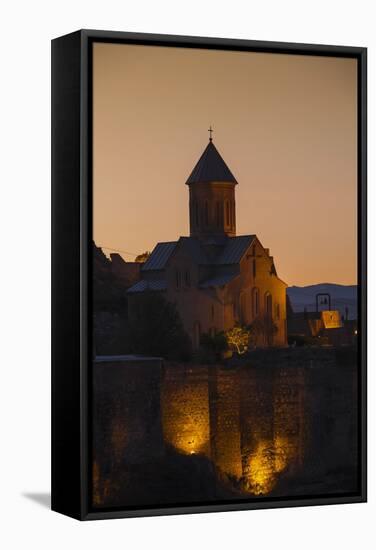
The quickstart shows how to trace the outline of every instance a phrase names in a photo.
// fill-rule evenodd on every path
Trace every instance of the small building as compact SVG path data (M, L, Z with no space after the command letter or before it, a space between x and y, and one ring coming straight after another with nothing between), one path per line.
M332 309L319 311L318 308L314 311L294 312L290 304L288 308L287 318L288 336L290 343L302 341L324 345L332 345L336 346L356 344L357 336L357 324L356 320L349 320L343 319L339 310Z
M185 329L195 349L199 347L201 334L225 331L237 325L251 326L257 346L283 346L287 344L286 314L286 284L277 275L274 259L255 234L236 236L236 223L235 188L238 183L211 139L186 182L189 189L189 205L190 237L181 237L176 241L158 243L140 270L141 279L128 290L130 317L132 313L132 303L142 294L148 292L162 292L169 301L176 304Z

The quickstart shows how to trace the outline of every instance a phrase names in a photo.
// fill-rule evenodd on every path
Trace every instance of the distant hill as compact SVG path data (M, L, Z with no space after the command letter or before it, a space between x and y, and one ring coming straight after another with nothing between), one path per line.
M287 289L287 293L289 297L294 312L303 312L305 307L309 311L316 311L316 293L329 293L331 296L331 307L340 311L343 316L345 316L345 308L348 307L348 319L357 319L357 285L343 285L327 283L320 284L302 287L292 286ZM324 309L329 306L319 305L319 309Z

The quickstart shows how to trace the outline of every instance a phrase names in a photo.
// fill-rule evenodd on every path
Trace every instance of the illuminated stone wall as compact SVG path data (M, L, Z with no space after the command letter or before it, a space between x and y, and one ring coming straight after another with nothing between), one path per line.
M240 407L238 378L236 370L218 366L211 366L209 373L210 417L210 426L212 453L212 458L217 468L224 474L238 478L242 477L241 447L239 407Z
M163 381L161 395L161 407L163 431L165 442L183 454L202 454L208 457L211 455L210 444L208 375L208 367L200 365L186 366L184 364L166 363L164 367Z
M183 454L201 454L211 459L218 470L229 477L244 480L243 489L254 494L266 494L272 490L281 472L288 468L292 470L302 464L304 441L304 370L291 368L277 369L270 366L254 368L250 365L234 368L217 365L202 365L186 366L168 362L164 367L164 372L161 390L161 407L164 442Z
M160 409L160 394L162 361L157 359L141 360L132 356L124 357L119 356L115 358L99 358L93 362L93 478L94 503L99 505L104 501L117 483L116 474L123 466L152 462L164 455L164 449Z
M171 463L174 473L181 467L183 474L178 480L184 488L178 498L185 497L184 471L199 485L212 474L213 478L208 494L215 498L220 484L238 495L249 496L299 494L307 484L312 494L320 494L329 487L338 490L356 490L357 438L357 421L356 408L357 390L356 351L325 348L295 349L255 351L247 361L223 365L192 365L155 361L94 363L94 453L93 476L94 503L98 505L111 501L111 494L132 494L145 477L145 471L149 471L149 481L154 491L163 491L163 484ZM161 487L152 485L152 481L166 463L160 479ZM177 481L168 490L173 491Z

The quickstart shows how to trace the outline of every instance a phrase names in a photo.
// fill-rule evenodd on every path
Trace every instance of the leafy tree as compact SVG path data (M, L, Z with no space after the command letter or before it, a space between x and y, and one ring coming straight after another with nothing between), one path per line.
M244 327L236 326L226 332L225 334L228 346L236 351L240 355L245 353L248 349L249 342L250 336L250 331Z
M131 305L129 320L129 339L132 352L147 355L159 356L170 359L190 360L192 351L190 339L184 330L180 317L175 305L165 299L160 293L153 292L149 292L137 297Z
M226 336L224 332L217 332L214 334L206 333L202 334L200 343L202 348L210 354L213 358L217 360L221 358L222 353L228 349L228 345Z
M250 343L255 346L258 344L264 344L266 340L267 342L272 340L274 334L278 331L278 327L273 321L271 317L264 315L266 316L260 316L254 319L247 327L249 331L250 337Z
M151 253L150 251L146 251L136 256L135 261L136 262L141 263L145 263L149 257L150 257Z

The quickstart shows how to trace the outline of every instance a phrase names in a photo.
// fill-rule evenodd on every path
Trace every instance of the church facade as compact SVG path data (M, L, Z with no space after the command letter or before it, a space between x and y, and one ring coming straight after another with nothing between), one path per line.
M185 184L189 187L189 205L190 237L181 237L175 241L158 243L140 271L141 279L127 290L131 314L133 301L141 294L147 292L162 292L169 301L175 303L186 331L190 337L194 348L198 348L202 334L229 330L237 325L250 327L254 346L283 346L287 344L286 314L286 284L278 277L274 260L268 249L264 248L255 234L236 236L236 217L235 188L238 183L211 139Z

